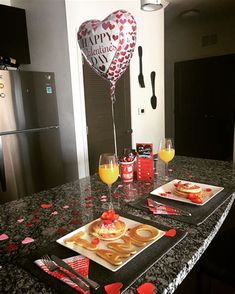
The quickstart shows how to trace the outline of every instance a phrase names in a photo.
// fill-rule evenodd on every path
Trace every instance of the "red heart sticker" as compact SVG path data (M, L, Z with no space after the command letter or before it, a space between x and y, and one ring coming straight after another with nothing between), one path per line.
M45 209L49 208L53 206L53 204L41 204L41 208Z
M154 285L151 283L148 282L143 284L137 288L137 292L140 294L153 294L156 292L154 292L156 288L155 285Z
M175 229L171 229L167 231L165 231L165 236L172 237L174 237L176 234L176 230Z
M119 282L114 282L116 283L109 284L104 286L106 293L111 294L120 294L120 290L123 286L123 283Z

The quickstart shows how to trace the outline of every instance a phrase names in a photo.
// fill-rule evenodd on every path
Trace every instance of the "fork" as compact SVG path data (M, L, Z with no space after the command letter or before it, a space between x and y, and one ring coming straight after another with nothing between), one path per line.
M89 286L88 286L81 280L77 278L72 276L67 272L54 263L48 255L43 255L41 259L44 264L51 272L58 271L66 275L71 280L80 287L83 291L87 291L89 290Z

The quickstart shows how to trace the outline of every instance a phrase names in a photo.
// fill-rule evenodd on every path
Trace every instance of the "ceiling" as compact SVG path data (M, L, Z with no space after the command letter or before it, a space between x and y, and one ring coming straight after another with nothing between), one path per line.
M213 18L216 19L220 18L221 19L225 19L229 17L235 17L235 0L167 0L169 3L165 10L165 17L166 25L169 25L176 21L182 20L182 12L190 10L196 10L200 13L196 15L191 14L187 18L196 17L202 19L209 19Z

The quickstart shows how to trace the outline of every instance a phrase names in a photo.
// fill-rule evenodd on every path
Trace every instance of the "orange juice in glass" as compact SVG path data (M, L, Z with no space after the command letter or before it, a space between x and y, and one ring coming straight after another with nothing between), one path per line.
M158 156L165 164L165 180L169 180L168 171L168 163L174 158L175 154L175 150L173 146L172 140L169 138L165 138L160 141Z
M108 185L109 193L109 209L113 209L112 199L111 194L111 188L113 183L116 182L119 176L119 169L118 160L115 154L107 153L103 153L105 154L101 154L99 160L99 174L100 178L104 183Z

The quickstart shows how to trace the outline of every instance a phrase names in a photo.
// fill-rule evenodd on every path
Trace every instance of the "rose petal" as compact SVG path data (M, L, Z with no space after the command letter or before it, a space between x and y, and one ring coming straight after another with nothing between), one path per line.
M30 237L26 237L23 241L22 239L22 244L27 244L35 241L34 240L34 239Z
M167 231L165 231L165 236L172 237L174 237L176 234L176 230L174 229L170 229Z
M63 209L68 209L69 207L70 206L67 205L63 206Z
M109 284L104 286L106 293L111 294L118 294L120 293L120 289L123 287L123 283L119 282L117 282L115 283Z
M50 214L53 215L58 215L58 212L56 211L54 211Z
M49 208L53 206L53 204L49 204L51 203L47 204L41 204L41 208L45 209Z
M0 241L6 240L10 237L6 234L1 234L0 237Z
M5 251L9 253L10 252L15 251L19 248L18 247L15 243L11 243L9 244L5 247Z
M137 292L140 294L154 294L155 289L156 289L155 285L151 284L153 283L148 282L143 284L137 288Z
M18 223L22 223L24 220L24 218L19 219L17 221Z

